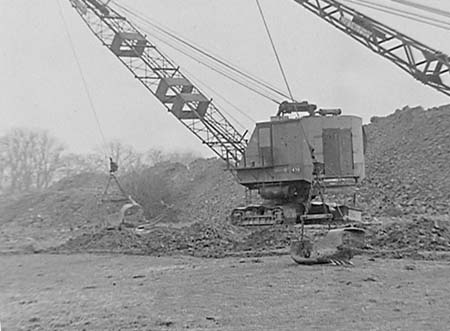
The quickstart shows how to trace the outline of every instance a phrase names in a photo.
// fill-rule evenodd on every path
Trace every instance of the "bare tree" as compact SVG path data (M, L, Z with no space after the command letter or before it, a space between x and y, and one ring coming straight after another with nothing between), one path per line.
M127 145L123 144L118 141L112 141L107 145L108 149L111 153L110 155L115 161L119 163L120 166L124 172L134 171L143 168L143 157L142 153L137 152L131 145Z
M162 150L151 148L153 149L149 149L145 154L145 158L148 164L153 166L164 161L164 154Z
M166 155L165 157L167 161L175 163L181 163L185 165L187 165L197 159L201 157L200 155L195 153L196 152L189 151L185 151L187 152L172 152Z
M0 137L0 168L3 188L11 192L21 192L33 189L42 189L48 187L53 180L56 171L59 165L60 158L64 148L60 142L46 131L42 130L34 130L22 128L18 128L12 130L2 137Z
M121 173L125 173L134 171L138 171L144 168L146 165L144 154L137 151L134 147L130 145L124 144L117 140L113 140L104 145L95 149L97 156L100 160L104 160L110 157L119 165L119 170Z
M61 156L60 166L58 170L58 178L61 178L76 175L82 173L90 173L103 172L107 171L108 164L105 156L98 153L81 154L69 153Z
M122 174L139 171L147 166L145 159L144 154L137 151L131 146L122 143L116 140L108 142L106 145L96 147L93 153L85 154L81 154L69 153L62 156L58 173L59 178L90 172L108 172L109 161L108 158L111 157L119 166L119 170Z
M191 151L179 152L174 152L166 153L161 150L157 149L150 149L145 153L145 157L146 163L152 166L156 165L163 162L180 163L187 165L193 161L202 157L195 152Z

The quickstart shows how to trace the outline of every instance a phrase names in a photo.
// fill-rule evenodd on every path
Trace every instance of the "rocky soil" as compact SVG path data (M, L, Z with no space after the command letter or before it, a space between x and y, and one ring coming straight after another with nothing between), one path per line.
M256 230L236 228L228 224L227 217L231 209L245 202L245 193L221 161L214 159L193 161L189 166L178 164L162 164L135 175L121 178L122 183L145 208L147 219L162 218L161 226L147 233L138 234L129 230L107 229L117 224L118 212L123 203L98 203L107 181L107 175L86 174L64 179L44 192L17 197L1 197L0 202L0 222L1 250L14 250L18 248L40 250L58 246L60 251L112 251L160 255L180 253L198 256L220 257L236 251L266 251L286 246L292 233L285 228ZM369 229L369 245L381 249L450 250L450 236L448 214L450 199L450 105L427 110L406 107L386 117L371 119L371 123L366 126L367 140L366 166L367 177L358 189L360 206L365 212L365 219L380 224Z
M370 124L366 126L368 147L366 157L366 167L368 175L360 190L361 198L366 210L373 216L383 215L396 216L414 214L429 214L433 215L448 214L450 199L450 105L426 110L420 107L411 108L406 107L386 117L380 118L372 118Z

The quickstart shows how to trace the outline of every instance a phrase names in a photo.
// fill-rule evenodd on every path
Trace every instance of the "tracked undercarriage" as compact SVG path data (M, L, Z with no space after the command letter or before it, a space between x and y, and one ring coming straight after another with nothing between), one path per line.
M325 224L332 223L338 225L361 222L361 210L357 208L333 203L311 202L311 209L305 214L303 205L295 206L283 205L257 204L253 204L242 207L235 208L230 215L230 220L233 225L240 226L272 226L284 224L291 225L300 224L303 217L305 225L316 224Z
M355 251L364 247L365 232L357 225L362 221L361 210L353 206L333 203L326 203L324 198L325 186L322 174L315 169L312 184L303 183L305 189L299 191L294 188L289 188L270 190L272 198L278 198L275 202L270 200L265 204L252 204L234 209L230 217L232 225L248 227L270 227L284 224L296 228L297 238L292 238L290 250L291 257L296 263L309 265L316 264L331 263L337 265L349 265ZM321 225L321 232L320 239L314 240L306 234L308 226ZM267 189L258 192L267 199ZM272 193L276 191L282 193L277 196ZM299 196L298 192L305 193Z

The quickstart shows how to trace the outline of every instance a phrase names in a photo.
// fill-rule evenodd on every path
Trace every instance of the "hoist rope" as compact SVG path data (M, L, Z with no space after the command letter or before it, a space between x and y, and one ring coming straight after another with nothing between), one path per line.
M379 4L372 2L361 0L344 0L342 1L358 5L362 7L369 8L381 12L404 18L420 23L436 27L442 29L446 30L450 30L450 22L448 22L429 17L408 11L395 8L384 5Z
M286 76L280 59L272 37L261 6L259 0L255 0L261 17L264 24L265 29L269 39L277 61L280 70L287 88L292 102L295 102L295 99L294 99ZM303 124L302 119L300 119L299 122L303 132L303 136L304 140L306 143L310 152L311 158L314 159L313 149L312 145L309 140L308 136L306 135L306 131Z
M190 79L193 78L195 83L203 88L211 91L220 98L226 103L232 107L239 113L251 121L256 123L256 120L250 116L244 111L237 106L232 103L228 100L222 95L207 84L203 82L197 78L190 72L185 68L182 70L188 75ZM193 56L176 46L158 36L152 36L152 37L161 42L174 49L187 57L224 76L240 85L244 84L230 76L230 78L227 73L219 71L221 70L213 67L206 63L202 62ZM243 86L255 93L277 104L281 103L275 99L269 97L262 92L245 85ZM238 120L229 113L222 109L220 111L226 114L235 121L235 123L244 129L244 127L240 124Z
M267 95L264 91L260 91L255 88L244 83L240 81L224 71L209 64L200 60L194 56L185 51L179 47L175 46L169 42L156 35L152 35L152 37L172 48L189 58L213 71L214 71L236 83L261 96L277 104L281 104L279 101Z
M241 76L250 81L284 98L290 97L284 93L263 80L248 73L246 71L231 64L225 60L199 47L185 38L178 35L166 28L163 28L161 24L156 24L149 19L149 18L137 13L128 7L120 4L116 1L112 1L115 5L132 16L147 24L152 28L164 34L178 43L183 45L191 49L201 55L231 71L235 74ZM204 62L199 62L199 59L194 59L198 62L204 65ZM233 78L234 83L238 81ZM225 77L230 79L229 75ZM243 85L244 87L248 87L248 85ZM152 34L150 35L154 36L156 35Z
M402 14L412 16L418 18L418 19L423 19L430 22L423 22L425 23L433 23L438 22L449 26L450 22L449 21L441 20L429 16L423 15L403 9L401 9L387 5L382 4L367 0L343 0L357 4L364 5L362 4L379 7L388 11L393 14L398 14L398 15ZM410 2L401 0L390 0L399 3L406 5L413 6ZM431 7L422 6L431 9L433 8ZM447 14L450 16L450 13ZM424 21L420 21L421 23Z
M403 5L408 6L425 11L429 12L430 13L446 17L450 17L450 12L445 10L440 9L425 5L416 3L412 1L404 0L391 0L391 1L402 4Z
M280 59L276 48L272 37L267 23L261 6L259 0L255 0L261 17L267 34L269 39L278 64L280 70L284 81L290 96L291 101L295 101L292 93L285 73Z
M252 123L257 121L240 108L230 101L224 96L222 95L216 90L207 84L201 81L193 74L187 70L183 69L189 76L189 77L194 79L195 84L199 85L202 89L207 90L211 92L216 96L221 99L227 104L233 108L239 113L245 117L252 122ZM236 124L237 125L242 129L246 129L233 115L223 109L219 110L224 113L234 120Z
M106 159L108 159L107 145L105 136L100 123L99 117L97 113L93 99L91 95L90 90L77 54L71 34L66 20L59 0L55 0L57 4L59 13L63 23L64 29L70 45L81 79L83 84L84 90L88 100L90 108L93 114L99 134L103 143L103 151L104 149Z

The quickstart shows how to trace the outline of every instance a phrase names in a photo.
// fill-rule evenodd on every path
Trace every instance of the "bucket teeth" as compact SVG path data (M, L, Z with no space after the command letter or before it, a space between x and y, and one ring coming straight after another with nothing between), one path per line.
M351 261L347 260L331 260L328 262L334 266L353 266L353 263Z

